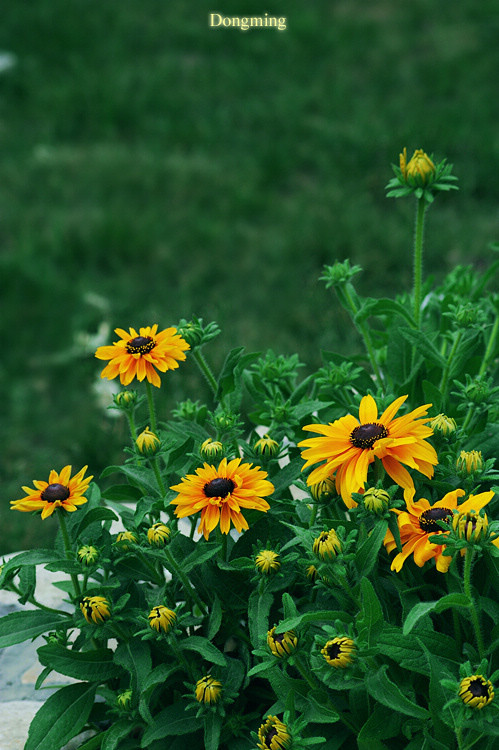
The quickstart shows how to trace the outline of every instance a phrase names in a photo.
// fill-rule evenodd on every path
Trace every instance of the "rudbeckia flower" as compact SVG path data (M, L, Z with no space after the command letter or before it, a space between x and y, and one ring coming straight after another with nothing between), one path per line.
M101 624L102 622L110 617L110 606L108 601L105 597L99 596L85 596L80 604L80 608L86 620L90 624Z
M266 549L259 552L255 559L255 566L260 573L265 574L269 574L279 570L281 564L279 558L279 554L275 551Z
M282 658L291 654L296 650L298 643L298 638L296 632L293 630L286 631L278 634L275 633L275 626L267 632L267 644L273 655L279 658Z
M266 480L267 473L249 463L241 463L241 458L234 459L229 462L224 457L217 468L205 463L202 468L198 468L195 474L183 478L180 484L175 485L170 488L180 494L170 503L176 505L175 514L178 518L183 518L201 511L201 517L198 530L206 539L220 522L221 533L228 534L232 523L239 533L249 527L241 512L242 507L266 512L270 506L263 498L271 494L274 490L272 483Z
M356 644L351 638L345 636L341 637L336 637L328 641L321 650L321 653L328 664L337 669L344 669L355 659L356 653Z
M177 618L176 613L172 610L163 605L160 605L153 607L148 616L150 627L158 631L163 630L166 634L171 630L175 623Z
M11 502L11 509L27 512L41 509L41 518L44 519L53 514L56 508L60 507L69 512L77 511L77 506L87 503L87 499L84 495L93 476L83 477L88 466L84 467L71 479L71 471L72 467L68 464L59 473L54 470L50 472L48 482L36 480L32 481L36 490L23 485L22 489L28 494L22 498Z
M435 544L429 541L429 537L443 532L437 521L449 522L453 520L453 510L457 510L461 514L480 510L489 503L494 495L493 491L485 492L475 495L470 495L466 501L458 506L458 499L464 495L465 491L461 489L457 489L446 494L443 498L432 505L424 497L417 501L406 501L407 510L392 509L398 516L398 524L402 546L402 551L396 555L391 564L391 569L399 572L407 558L413 553L415 564L421 567L434 557L437 570L441 572L447 572L453 557L444 555L445 545ZM385 537L384 543L388 553L396 549L396 543L392 534L389 530Z
M369 466L377 458L381 460L386 471L393 481L404 489L404 498L413 497L414 484L411 476L402 463L430 478L433 474L433 466L438 463L436 451L425 439L434 433L426 424L429 418L423 419L430 404L423 405L403 416L395 417L396 413L408 396L400 396L379 417L376 402L372 396L368 395L362 398L359 409L359 418L349 414L327 425L313 424L303 427L308 431L320 433L321 437L309 438L298 444L305 449L301 455L306 461L304 469L315 463L324 462L310 473L306 484L312 485L334 476L337 490L348 508L357 506L351 494L363 492Z
M135 377L141 382L146 378L153 386L160 387L161 381L156 371L164 372L178 367L178 362L186 359L185 351L189 349L189 344L178 334L176 329L172 327L157 333L158 325L154 323L153 327L141 327L138 332L133 328L129 328L129 332L117 327L114 332L120 337L120 341L114 343L110 346L103 346L98 348L95 354L96 358L103 360L110 360L101 374L101 378L113 379L119 376L122 385L129 385Z
M209 675L207 675L197 681L195 689L195 695L196 699L199 703L210 704L215 704L220 700L222 689L222 683Z
M482 709L492 701L494 697L494 691L492 682L481 675L477 674L465 678L460 682L459 691L459 696L465 705L478 710Z
M275 716L269 715L263 724L259 727L258 734L258 748L261 750L286 750L291 747L291 737L287 726Z

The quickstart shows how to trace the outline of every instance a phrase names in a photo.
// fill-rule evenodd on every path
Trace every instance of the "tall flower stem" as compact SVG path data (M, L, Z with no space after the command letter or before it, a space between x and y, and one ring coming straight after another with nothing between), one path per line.
M441 381L439 386L439 390L444 397L447 386L452 364L457 350L461 341L463 335L463 331L459 331L456 335L453 342L451 350L448 355L446 359L446 363L443 371Z
M206 605L200 599L195 589L191 584L187 576L176 562L168 549L164 547L164 553L166 558L167 564L171 571L173 573L179 578L183 585L185 591L190 597L204 615L208 614Z
M420 328L421 310L422 282L423 253L424 222L426 207L426 202L423 196L418 199L416 214L414 245L414 259L413 270L414 274L413 278L414 316L417 328Z
M160 492L163 497L164 497L166 493L166 489L159 470L158 462L156 457L152 457L151 463Z
M193 351L192 355L214 394L217 392L218 386L215 378L207 362L199 348Z
M64 510L60 508L58 510L58 518L66 556L67 559L72 559L72 552L71 545L64 516ZM77 574L71 573L70 575L74 590L75 597L80 598L82 594Z
M151 429L154 434L157 430L156 411L155 409L154 398L151 385L147 379L145 383L146 387L146 392L149 410Z
M477 611L472 591L471 578L472 565L474 553L474 549L467 547L464 564L463 584L464 592L469 600L469 609L475 635L479 657L480 661L484 655L484 644Z
M126 411L126 416L128 421L130 432L132 439L133 443L134 441L134 444L137 438L137 430L136 428L134 415L131 411Z
M374 347L368 327L364 322L356 322L355 319L359 310L347 283L341 286L336 287L336 291L341 303L349 311L356 326L363 339L371 366L377 380L380 385L383 383L382 375L376 359Z

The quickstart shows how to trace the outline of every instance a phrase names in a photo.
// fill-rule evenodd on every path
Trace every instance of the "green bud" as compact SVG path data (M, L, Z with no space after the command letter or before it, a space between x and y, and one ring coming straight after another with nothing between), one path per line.
M222 458L224 450L223 445L220 441L216 441L208 437L202 444L200 448L200 454L204 461L211 461Z
M86 566L89 566L93 564L98 560L99 556L99 551L93 546L89 545L85 545L80 548L77 553L77 557L80 562Z
M363 502L365 507L371 512L377 515L382 515L387 509L391 501L389 493L383 489L373 488L368 488L363 495Z
M267 433L263 438L261 438L255 442L254 447L255 452L263 458L270 459L278 457L280 447L278 442L270 438Z
M326 288L342 286L352 279L357 274L362 271L361 267L357 265L350 267L350 262L348 258L342 262L337 261L331 266L324 266L324 273L319 279L326 282Z
M147 427L145 429L138 437L135 441L139 452L142 456L150 457L156 454L161 446L161 439Z

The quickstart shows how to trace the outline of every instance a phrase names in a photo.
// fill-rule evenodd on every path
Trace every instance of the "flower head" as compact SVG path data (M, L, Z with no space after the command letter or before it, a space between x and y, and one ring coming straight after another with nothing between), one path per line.
M110 606L108 601L105 597L99 596L84 596L80 604L80 608L86 620L89 624L101 624L102 622L110 617Z
M12 509L27 512L41 509L41 518L44 519L53 514L56 508L60 507L69 512L76 511L78 506L86 503L87 499L84 495L93 476L84 477L87 466L83 467L75 476L71 478L71 471L72 467L68 464L58 474L54 469L50 472L48 482L35 480L33 482L35 490L26 486L22 487L27 496L11 502Z
M147 537L150 544L155 546L162 547L167 543L170 537L171 533L170 529L164 524L159 522L149 528L147 532Z
M201 519L197 530L208 539L210 533L220 523L221 533L228 534L232 523L239 533L249 527L240 509L247 508L266 512L270 506L263 498L271 494L274 490L272 483L266 480L267 474L259 468L246 463L241 464L241 458L234 459L229 462L224 457L217 468L205 463L202 468L197 469L195 474L182 479L181 483L170 487L179 493L171 504L176 505L175 514L180 519L201 511Z
M469 496L465 502L458 506L458 499L466 493L461 488L446 494L443 498L432 505L424 497L417 501L406 502L407 510L392 509L396 513L402 547L402 551L397 554L391 563L391 569L399 572L407 558L413 553L415 564L421 567L434 557L437 570L441 572L447 572L452 559L450 555L444 555L445 545L440 545L430 542L428 538L443 532L437 521L449 522L453 521L453 510L457 510L461 514L479 510L489 503L495 493L491 491ZM396 542L391 532L387 531L384 542L386 548L389 553L396 548Z
M197 681L195 689L195 695L196 699L199 703L210 704L215 704L221 699L222 683L212 677L208 674Z
M336 493L334 478L327 477L322 480L310 486L310 493L316 502L324 502L332 498Z
M439 433L445 436L450 435L457 430L457 425L455 419L449 417L442 413L441 413L429 420L428 425L435 433Z
M456 461L456 467L460 475L464 477L482 470L484 465L481 451L472 450L468 451L462 450Z
M155 433L150 430L148 425L143 432L138 436L135 442L138 450L141 455L148 457L155 455L161 446L161 440Z
M342 637L336 637L328 641L321 650L321 653L328 664L335 668L343 669L353 662L356 655L356 645L352 638L344 636Z
M464 704L474 709L481 710L493 700L494 696L494 690L491 681L486 679L481 675L472 675L461 680L459 688L459 696Z
M221 459L223 452L223 444L219 441L213 440L212 438L208 438L201 444L200 451L201 456L204 460L208 460Z
M278 634L275 633L275 626L267 632L267 644L273 655L279 658L287 656L294 652L298 644L298 638L296 632L293 630L286 631Z
M116 538L116 542L123 551L129 550L132 544L137 544L137 536L131 531L124 531L118 533Z
M459 538L464 539L469 542L477 542L484 537L487 532L488 526L488 520L486 514L482 515L473 510L466 512L461 512L457 513L453 516L452 523L453 529L456 531Z
M405 147L400 155L400 169L404 179L409 185L423 187L432 182L436 172L435 165L428 155L421 149L416 149L411 159L407 162L407 150Z
M261 550L255 558L255 566L260 573L264 574L268 574L278 571L281 565L278 553L272 550Z
M304 440L298 445L305 448L301 456L306 460L304 468L319 462L324 462L310 473L306 483L312 485L335 475L336 489L349 509L357 505L352 496L352 492L362 492L367 479L369 465L377 458L381 460L388 475L400 486L404 488L404 498L413 496L414 484L411 476L402 463L430 478L438 461L435 449L426 440L433 432L425 423L429 418L421 419L426 415L429 404L420 407L403 416L395 417L396 413L408 396L397 398L379 417L375 399L369 395L362 398L359 409L359 419L349 414L327 425L313 424L306 426L305 430L318 433L322 436Z
M313 547L313 552L322 560L333 560L341 550L341 543L334 529L330 529L329 531L324 531L314 540Z
M176 613L172 610L163 605L159 605L152 608L148 616L150 627L159 632L161 630L166 633L170 632L176 621Z
M259 742L257 747L261 750L288 750L291 746L291 737L287 726L275 716L269 715L263 724L259 727L258 734Z
M87 566L94 564L98 560L99 556L99 552L94 546L90 545L84 545L78 550L77 555L78 560L82 563Z
M102 346L97 349L95 355L98 359L110 361L101 373L101 378L113 379L119 376L122 385L129 385L135 377L141 382L146 378L153 386L160 387L161 383L160 377L156 371L164 372L178 367L178 362L186 359L185 351L189 349L189 345L177 332L173 327L157 332L159 325L155 324L151 327L141 327L138 332L133 328L129 328L129 332L119 328L115 329L115 333L120 337L120 341L115 342L110 346Z
M256 441L254 445L254 449L258 455L259 455L263 458L270 459L277 457L279 450L279 443L271 438L266 433L265 436Z
M380 515L384 513L390 503L391 499L389 493L382 489L374 488L370 488L363 494L363 502L365 507L371 512L375 514Z

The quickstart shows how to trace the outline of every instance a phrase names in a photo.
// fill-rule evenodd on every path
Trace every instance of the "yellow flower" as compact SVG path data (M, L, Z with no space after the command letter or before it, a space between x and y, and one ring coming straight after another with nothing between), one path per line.
M170 529L163 523L159 522L150 527L147 532L147 537L150 544L156 546L160 547L164 546L169 539L171 534Z
M465 476L483 470L483 460L481 451L471 450L473 451L466 451L462 450L456 461L456 467L460 476Z
M211 677L211 675L206 675L196 682L195 695L196 699L199 703L212 704L216 703L220 700L222 689L222 683L219 681Z
M77 553L77 557L79 561L85 565L89 566L96 562L99 556L99 551L93 546L89 545L85 545L80 548Z
M93 476L83 477L88 466L83 467L72 479L71 474L72 467L68 464L58 473L53 470L49 473L49 482L34 480L35 490L26 486L22 487L27 496L11 502L12 509L27 512L42 509L41 518L44 519L53 514L54 510L59 507L69 512L76 511L78 506L86 503L87 499L84 495Z
M330 529L329 531L324 531L314 540L313 547L313 552L322 560L333 560L341 550L341 543L334 529Z
M285 632L277 634L275 632L275 626L267 632L267 643L272 654L277 657L280 658L290 655L297 648L298 642L298 638L294 630L285 631Z
M276 571L280 568L279 554L271 550L261 550L255 558L255 566L260 573L269 574Z
M486 513L482 516L474 510L467 512L461 512L454 515L452 521L453 528L461 539L464 539L469 542L477 542L484 537L488 528L488 521Z
M459 688L459 696L465 705L478 710L482 709L494 699L494 690L491 681L486 679L481 675L472 675L461 680Z
M98 348L95 355L100 360L110 360L101 374L101 378L113 379L119 376L122 385L129 385L135 377L141 382L146 378L153 386L160 387L161 381L156 371L164 372L178 367L178 362L186 359L185 351L189 349L187 342L178 334L176 329L172 327L157 333L158 325L154 323L153 327L141 327L138 332L133 328L129 328L129 333L119 327L114 331L120 338L119 342L115 342L110 346L103 346Z
M426 440L433 432L425 423L429 418L422 419L430 404L419 407L406 415L394 418L396 413L408 396L398 397L379 417L375 399L369 395L362 398L359 410L359 419L349 414L327 425L313 424L306 426L305 430L319 433L322 437L315 437L303 441L298 445L306 448L301 455L306 461L304 468L319 462L325 462L312 471L307 480L307 484L312 485L335 475L336 489L349 509L356 506L352 493L362 492L367 479L369 465L377 458L381 460L388 475L400 486L404 488L404 496L406 500L414 495L414 483L409 473L401 464L405 464L430 478L433 476L433 466L439 462L435 450Z
M440 433L445 436L449 435L456 431L457 427L455 419L449 417L442 413L441 413L429 420L428 425L435 433Z
M162 630L167 634L172 628L176 621L176 613L172 610L162 605L153 607L148 617L150 626L150 627L158 631Z
M391 564L391 569L399 572L407 558L413 553L415 564L421 567L434 557L437 570L441 572L447 572L451 562L451 556L443 554L446 546L430 543L429 537L443 532L439 525L436 521L444 521L449 522L453 520L453 510L457 510L461 514L480 510L489 503L495 493L491 491L469 496L465 502L458 506L458 499L464 495L465 491L461 489L457 489L446 494L443 498L432 505L424 497L417 501L406 502L407 510L392 509L396 513L402 546L402 551L396 555ZM391 532L387 531L384 542L386 548L389 553L396 548L396 542Z
M321 650L321 653L328 664L333 667L343 669L352 663L356 655L356 644L350 637L336 637L328 641Z
M130 549L131 544L137 544L137 537L133 532L129 531L124 531L117 534L116 542L123 551L126 551Z
M266 512L270 506L263 498L274 491L273 485L266 479L267 473L258 468L246 463L241 464L241 458L233 459L229 463L225 457L216 468L205 463L202 468L197 469L195 474L182 479L181 483L170 487L179 493L171 503L176 506L175 515L180 519L201 511L201 519L197 531L204 534L206 540L220 522L221 533L228 534L232 523L239 533L249 527L241 512L242 507Z
M400 155L400 168L403 176L406 182L411 185L415 185L422 187L431 182L436 173L436 169L434 164L428 155L421 149L415 150L413 156L407 164L407 150L405 147L403 151Z
M80 608L86 620L90 624L99 624L110 617L110 606L108 600L101 596L85 596L80 604Z
M263 724L259 727L258 734L259 742L257 747L261 750L288 750L291 746L291 738L287 726L275 716L269 715Z
M152 456L156 454L161 445L161 440L157 435L150 430L148 425L143 432L138 436L135 442L140 454L147 457Z

